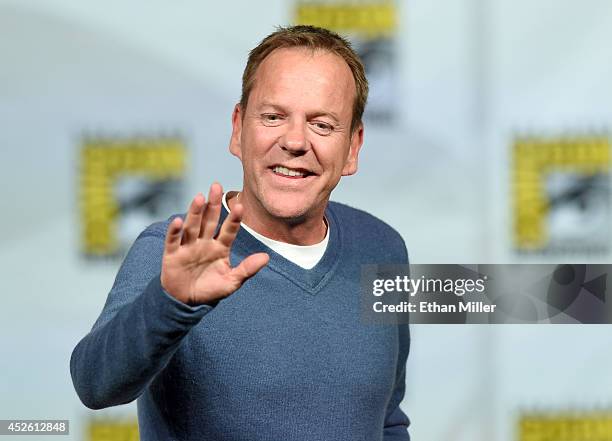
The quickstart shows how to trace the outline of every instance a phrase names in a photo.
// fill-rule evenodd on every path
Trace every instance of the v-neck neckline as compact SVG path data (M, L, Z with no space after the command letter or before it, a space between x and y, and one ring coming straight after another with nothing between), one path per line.
M289 260L276 252L257 239L243 228L240 229L232 246L236 251L240 250L240 260L251 254L259 252L265 252L271 257L267 267L271 270L281 275L304 290L309 294L314 296L325 286L333 274L338 264L342 246L342 240L340 228L335 214L328 204L325 213L329 226L329 240L325 252L317 264L310 269L306 269ZM219 226L228 215L227 210L222 206Z

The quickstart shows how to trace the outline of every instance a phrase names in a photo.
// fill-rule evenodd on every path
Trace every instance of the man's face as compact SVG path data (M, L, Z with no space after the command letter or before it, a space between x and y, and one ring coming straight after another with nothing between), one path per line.
M233 116L233 131L229 150L242 161L244 175L243 194L249 200L251 207L263 215L277 218L298 220L322 214L332 191L342 176L356 173L358 154L363 141L363 129L361 125L351 134L352 111L356 92L354 80L350 69L344 60L338 56L324 51L312 51L301 48L275 49L258 67L246 110L236 106Z

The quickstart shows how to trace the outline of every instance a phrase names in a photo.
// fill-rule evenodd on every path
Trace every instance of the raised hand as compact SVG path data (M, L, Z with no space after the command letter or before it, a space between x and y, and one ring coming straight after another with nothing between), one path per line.
M255 274L269 262L269 256L265 253L259 253L248 256L237 266L232 268L229 261L230 249L239 229L244 206L236 204L221 226L218 236L214 237L221 209L222 189L220 184L214 183L210 189L207 202L202 194L196 195L191 204L185 220L176 217L170 224L167 231L162 262L161 283L166 292L182 302L190 305L209 304L214 303L236 291L247 279Z

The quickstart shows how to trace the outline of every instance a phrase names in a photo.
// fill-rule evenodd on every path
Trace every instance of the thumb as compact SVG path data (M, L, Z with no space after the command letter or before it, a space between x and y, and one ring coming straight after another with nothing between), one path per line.
M269 255L265 253L259 253L248 256L244 259L239 265L233 268L231 274L234 279L241 284L254 275L264 267L269 261Z

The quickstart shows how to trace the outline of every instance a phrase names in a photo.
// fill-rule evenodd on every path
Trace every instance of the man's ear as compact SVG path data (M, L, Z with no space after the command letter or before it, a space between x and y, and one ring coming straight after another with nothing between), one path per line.
M351 135L349 150L348 154L347 159L343 168L342 172L342 176L347 176L352 175L356 173L358 168L358 156L364 140L364 128L362 123L360 122L358 126Z
M235 105L232 115L232 134L230 140L229 149L230 153L237 157L241 160L241 143L242 121L242 110L239 103Z

